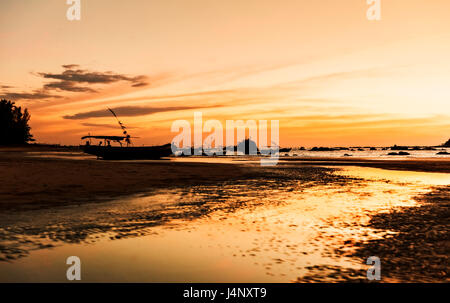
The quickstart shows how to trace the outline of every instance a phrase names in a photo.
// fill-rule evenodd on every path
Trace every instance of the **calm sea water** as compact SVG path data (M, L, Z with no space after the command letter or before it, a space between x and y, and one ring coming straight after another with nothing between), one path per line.
M450 152L450 148L436 148L436 150L410 150L406 151L411 155L399 156L391 156L387 153L394 152L398 152L400 151L384 150L380 149L382 148L377 148L377 150L371 150L366 148L361 151L357 149L351 150L329 151L314 151L292 150L288 153L279 153L284 156L297 157L322 157L326 158L328 157L335 158L346 157L378 159L394 159L417 158L442 158L449 157L450 155L437 155L438 152Z

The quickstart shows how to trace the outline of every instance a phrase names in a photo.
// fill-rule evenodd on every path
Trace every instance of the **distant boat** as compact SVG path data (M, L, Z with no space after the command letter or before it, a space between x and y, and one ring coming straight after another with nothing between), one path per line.
M85 153L97 156L99 158L106 160L131 160L154 159L158 159L169 156L172 154L171 144L167 144L160 146L148 146L136 147L132 146L131 139L132 138L128 133L125 126L120 122L113 110L109 109L116 118L123 132L123 136L112 136L104 135L94 136L88 135L81 138L83 140L87 139L86 144L80 146ZM101 140L98 145L91 145L91 139ZM121 146L111 146L111 142L116 142Z

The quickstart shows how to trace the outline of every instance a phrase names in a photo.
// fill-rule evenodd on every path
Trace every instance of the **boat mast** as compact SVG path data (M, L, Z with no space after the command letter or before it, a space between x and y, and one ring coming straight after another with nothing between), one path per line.
M109 111L113 114L120 126L122 130L125 137L125 140L127 144L127 146L132 144L130 139L131 138L127 131L125 126L123 124L118 118L114 111L112 109L108 108Z

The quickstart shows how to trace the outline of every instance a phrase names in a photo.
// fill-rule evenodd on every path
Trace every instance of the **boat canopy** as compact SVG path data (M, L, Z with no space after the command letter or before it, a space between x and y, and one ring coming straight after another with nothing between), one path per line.
M90 136L84 136L81 138L82 140L90 138L97 139L107 140L116 141L121 141L126 139L128 137L124 136L92 136L88 135Z

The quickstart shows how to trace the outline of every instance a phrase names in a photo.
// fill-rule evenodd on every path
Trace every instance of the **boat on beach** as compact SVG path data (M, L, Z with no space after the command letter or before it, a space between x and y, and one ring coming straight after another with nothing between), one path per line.
M99 158L106 160L144 160L159 159L163 157L169 157L172 153L171 148L171 144L168 144L160 146L144 146L140 147L128 146L106 146L92 145L88 144L86 145L82 145L81 148L85 153L97 156ZM90 137L95 138L95 136L86 136L85 139ZM101 137L107 137L106 135Z
M131 142L131 138L135 138L129 135L125 127L113 110L108 108L117 120L123 132L123 136L98 135L94 136L88 135L81 138L83 140L87 140L85 144L80 146L84 153L85 153L97 156L97 158L107 160L152 160L170 156L172 154L171 143L159 146L145 146L135 147ZM92 139L100 140L97 146L92 144ZM119 144L119 146L112 146L110 142L115 142Z

